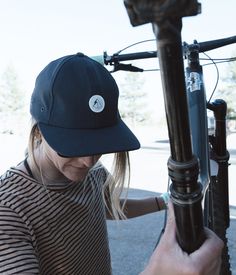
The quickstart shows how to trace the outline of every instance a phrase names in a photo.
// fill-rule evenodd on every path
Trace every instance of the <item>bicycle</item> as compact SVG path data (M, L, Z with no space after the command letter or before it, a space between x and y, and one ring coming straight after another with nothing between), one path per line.
M181 1L161 4L156 1L149 1L145 0L138 2L128 0L124 2L131 22L133 26L152 22L153 28L157 43L157 51L153 51L125 54L115 54L110 56L105 52L102 59L105 64L114 66L114 70L140 71L140 69L128 64L122 64L123 61L158 57L161 74L171 154L168 163L168 172L171 180L170 193L174 204L177 226L177 238L183 250L190 253L199 248L204 240L204 234L203 227L206 226L213 230L225 243L222 259L221 275L231 274L226 232L230 224L229 213L228 188L228 166L229 154L226 147L226 119L227 105L225 101L218 99L213 102L207 101L204 87L203 72L199 57L199 53L215 49L229 44L236 43L236 36L232 37L199 43L195 40L193 44L182 43L181 33L182 23L182 17L196 15L200 12L200 4L196 1ZM215 123L215 131L208 136L207 116L207 108L214 113ZM216 166L217 173L212 171L210 161ZM187 67L184 66L184 59L188 61Z

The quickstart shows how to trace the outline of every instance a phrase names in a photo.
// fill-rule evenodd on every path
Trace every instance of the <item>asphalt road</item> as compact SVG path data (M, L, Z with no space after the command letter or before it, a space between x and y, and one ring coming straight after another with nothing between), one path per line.
M113 221L108 221L108 228L113 271L113 275L136 275L140 273L146 265L151 254L157 243L159 236L164 224L164 211L153 214L150 214L145 216L124 221L117 222ZM232 218L230 222L230 227L228 230L228 242L231 259L232 274L236 275L236 219ZM159 194L143 190L131 189L130 194L131 197L140 198ZM233 211L236 211L235 206Z

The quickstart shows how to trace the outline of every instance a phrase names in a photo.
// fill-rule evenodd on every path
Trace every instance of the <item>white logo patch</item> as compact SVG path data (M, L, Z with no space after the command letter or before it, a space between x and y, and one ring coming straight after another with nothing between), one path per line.
M95 95L91 97L89 101L89 106L92 111L96 113L102 112L105 106L105 102L102 96L98 95Z

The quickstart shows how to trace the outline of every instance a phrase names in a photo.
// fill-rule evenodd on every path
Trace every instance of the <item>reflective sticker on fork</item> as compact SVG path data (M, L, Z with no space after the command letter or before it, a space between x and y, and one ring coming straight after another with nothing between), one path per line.
M188 90L189 88L190 92L194 92L195 91L200 90L201 86L201 81L200 74L196 72L190 72L190 74L188 80Z

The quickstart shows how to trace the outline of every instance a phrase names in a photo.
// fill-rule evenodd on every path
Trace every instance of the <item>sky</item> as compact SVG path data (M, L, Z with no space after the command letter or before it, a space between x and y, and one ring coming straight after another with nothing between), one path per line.
M140 41L154 38L152 30L151 24L147 24L139 27L132 27L122 0L9 0L0 0L0 33L1 37L0 50L0 72L4 71L8 65L13 65L17 72L22 85L28 93L32 92L35 79L38 73L52 60L68 54L73 54L77 52L82 52L90 56L97 55L102 55L104 51L112 54L129 45ZM188 43L192 43L195 38L198 42L221 38L235 35L235 21L236 0L202 0L202 13L199 15L183 19L182 39ZM153 85L160 86L160 75L157 73L150 73L147 87L151 87L151 96L154 96L153 91ZM211 53L211 57L229 57L236 44ZM127 52L143 50L156 50L155 42L143 44L129 49ZM214 80L215 74L214 68L212 68L208 78ZM210 89L215 85L212 81Z

